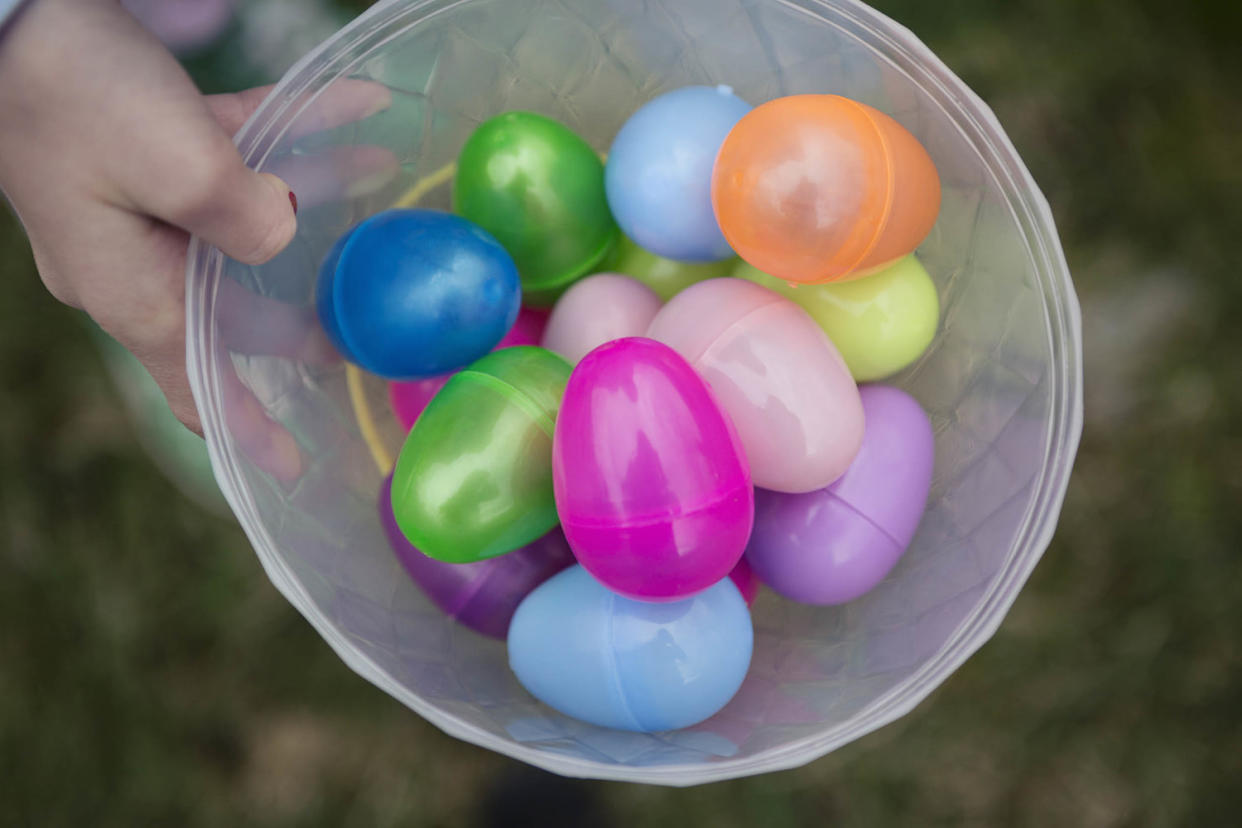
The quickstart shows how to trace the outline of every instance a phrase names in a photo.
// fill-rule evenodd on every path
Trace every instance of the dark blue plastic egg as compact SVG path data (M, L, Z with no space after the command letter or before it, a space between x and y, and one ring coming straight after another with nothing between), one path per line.
M322 265L316 295L316 306L325 331L346 358L373 373L391 379L417 379L444 374L471 363L494 348L514 324L520 307L521 293L517 268L508 252L488 233L460 216L424 209L389 209L361 222L334 245Z

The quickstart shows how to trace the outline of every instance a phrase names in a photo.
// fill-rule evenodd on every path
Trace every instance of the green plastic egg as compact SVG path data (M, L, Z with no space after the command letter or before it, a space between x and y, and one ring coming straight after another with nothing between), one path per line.
M615 240L623 235L618 232L614 237L614 243L610 244L601 263L575 278L551 288L536 290L523 289L522 298L522 306L538 309L551 309L564 293L565 293L580 279L592 274L608 270L606 264L614 255L616 248Z
M551 309L574 282L569 282L554 288L536 291L523 290L522 303L525 307L540 309Z
M578 135L554 120L528 112L508 112L481 123L462 148L453 187L453 210L491 233L509 251L518 267L525 290L536 292L557 288L593 271L613 246L618 231L607 204L604 185L604 167L597 153Z
M411 430L397 460L392 484L392 503L395 520L409 541L426 555L446 562L467 563L504 554L539 538L558 524L552 481L552 441L555 418L572 367L551 351L532 346L517 346L493 352L453 375L427 406Z
M659 256L641 247L623 234L619 234L618 242L615 249L599 269L629 276L642 282L652 289L664 303L687 287L698 282L713 278L729 276L739 260L732 258L721 261L702 263L681 262Z
M937 331L939 316L939 299L934 283L921 263L911 254L874 275L846 282L792 285L762 272L745 262L736 264L733 276L750 280L784 295L803 307L823 329L836 346L857 382L877 380L891 375L914 362L929 346Z

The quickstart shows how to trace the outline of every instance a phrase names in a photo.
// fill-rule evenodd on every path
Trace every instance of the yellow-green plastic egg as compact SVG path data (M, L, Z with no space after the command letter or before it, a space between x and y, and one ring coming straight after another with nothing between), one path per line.
M619 234L617 245L601 266L601 270L629 276L647 285L665 302L690 285L707 279L728 276L739 259L732 258L721 261L701 263L682 262L662 257L639 246L623 234Z
M855 380L861 382L877 380L892 375L914 362L929 346L937 330L939 318L939 301L936 289L925 267L911 254L874 275L847 282L792 285L765 273L744 262L739 262L731 275L752 281L782 294L802 306L823 329L839 350Z

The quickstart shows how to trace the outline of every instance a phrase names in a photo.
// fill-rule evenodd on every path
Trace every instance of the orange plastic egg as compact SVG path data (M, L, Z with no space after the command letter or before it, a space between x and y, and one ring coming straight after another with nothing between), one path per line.
M756 107L734 126L721 148L714 167L712 195L716 218L728 242L742 258L758 269L789 282L820 283L862 277L912 252L931 230L940 208L940 181L934 165L925 148L898 122L872 107L835 95L797 95L777 99Z

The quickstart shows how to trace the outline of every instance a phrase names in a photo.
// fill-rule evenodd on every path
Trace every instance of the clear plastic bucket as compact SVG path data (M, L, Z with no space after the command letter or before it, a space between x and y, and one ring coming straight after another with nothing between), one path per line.
M901 716L924 698L993 633L1052 537L1082 425L1080 313L1048 206L991 111L909 32L860 3L842 0L395 0L379 4L293 67L237 137L248 164L284 175L304 201L298 236L288 251L264 267L243 266L196 240L191 245L187 291L189 371L217 478L273 582L351 667L448 733L546 769L572 775L685 786L801 765ZM386 543L375 513L383 463L401 442L380 381L306 354L314 323L311 301L318 262L350 223L403 199L447 208L449 166L474 125L503 110L530 109L561 120L603 151L627 116L644 101L681 85L726 83L752 103L791 93L828 92L847 95L893 115L927 145L944 182L943 214L918 253L938 284L943 310L941 330L925 357L892 381L918 398L933 418L937 451L930 505L913 545L889 578L865 598L837 609L798 606L765 592L754 607L755 651L749 677L732 703L706 723L683 731L654 734L615 733L573 721L539 704L520 687L508 669L504 645L448 622L405 575ZM356 123L334 126L333 112L359 77L390 88L391 106ZM264 414L294 437L300 459L275 473L261 427ZM360 174L343 147L384 147L397 158L383 176Z

